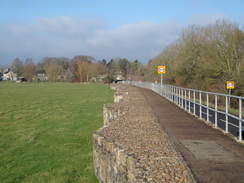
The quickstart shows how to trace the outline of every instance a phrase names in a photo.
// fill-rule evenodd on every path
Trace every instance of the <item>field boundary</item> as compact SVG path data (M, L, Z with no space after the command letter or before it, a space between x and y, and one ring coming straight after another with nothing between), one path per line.
M115 103L104 105L104 126L93 134L93 151L95 174L100 182L159 182L163 181L170 182L196 182L190 170L179 153L171 142L167 134L164 132L159 124L157 119L141 91L136 87L116 84L118 85L111 85L112 88L116 90L115 97Z

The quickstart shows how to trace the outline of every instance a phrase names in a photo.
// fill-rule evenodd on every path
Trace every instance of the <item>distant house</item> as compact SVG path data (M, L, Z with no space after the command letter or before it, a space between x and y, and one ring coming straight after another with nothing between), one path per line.
M104 81L107 76L108 75L100 75L99 74L98 79L100 82Z
M69 70L69 67L68 69L64 69L63 68L62 73L63 74L59 75L58 80L61 81L72 81L73 77L74 77L73 73Z
M123 80L125 78L121 75L120 74L116 75L116 80Z
M3 74L3 76L1 76L3 81L9 81L7 80L12 81L17 81L17 74L13 73L10 69L7 69Z
M47 81L48 79L48 77L46 75L46 71L44 70L36 70L36 75L38 80L41 81Z

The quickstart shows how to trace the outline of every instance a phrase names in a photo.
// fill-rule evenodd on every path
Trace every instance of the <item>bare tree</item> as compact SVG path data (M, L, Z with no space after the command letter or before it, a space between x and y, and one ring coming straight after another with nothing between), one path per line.
M49 63L45 68L47 76L49 81L55 82L58 81L58 77L61 75L63 67L61 67L63 66L57 63Z
M23 61L22 61L18 58L17 58L13 60L13 62L11 66L11 70L16 74L17 74L17 77L20 77L22 75L23 71Z
M30 64L25 64L23 70L23 77L29 82L33 81L35 75L36 69L36 65L35 67L34 63L28 63Z
M78 67L77 74L79 75L81 82L84 82L89 80L89 70L88 72L90 65L90 63L86 61L80 61L78 62L77 63Z

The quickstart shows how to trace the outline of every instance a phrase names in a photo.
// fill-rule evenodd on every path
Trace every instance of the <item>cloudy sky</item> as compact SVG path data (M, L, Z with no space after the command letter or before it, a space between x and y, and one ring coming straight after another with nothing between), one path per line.
M244 0L88 0L0 0L0 66L11 64L15 58L19 58L24 61L27 58L32 58L36 63L40 59L46 56L55 57L67 57L72 58L77 55L87 55L94 56L97 60L104 59L108 61L113 58L122 57L132 61L136 59L145 64L151 59L159 54L163 48L178 38L182 29L192 24L201 25L206 25L214 22L219 19L226 19L234 23L238 23L240 27L244 26Z

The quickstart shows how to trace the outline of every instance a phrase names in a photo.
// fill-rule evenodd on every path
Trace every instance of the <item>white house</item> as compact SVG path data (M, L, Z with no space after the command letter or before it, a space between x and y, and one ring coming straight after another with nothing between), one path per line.
M124 80L124 77L122 75L118 74L117 76L116 74L116 80Z
M5 72L4 71L2 78L3 81L7 81L8 80L13 81L17 81L17 74L13 73L13 72L9 70Z
M47 81L48 79L48 77L46 75L46 71L44 70L37 70L36 73L37 79L40 81Z

